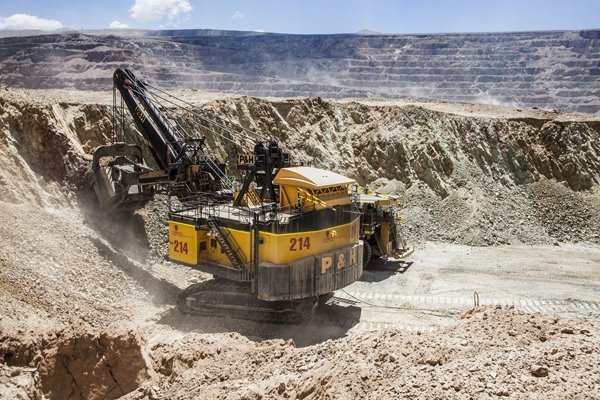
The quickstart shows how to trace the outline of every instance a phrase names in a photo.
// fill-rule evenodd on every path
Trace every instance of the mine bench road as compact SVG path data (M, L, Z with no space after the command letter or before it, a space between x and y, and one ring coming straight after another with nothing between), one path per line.
M319 312L303 323L307 325L329 325L357 331L374 330L390 328L414 331L429 331L452 323L474 305L474 291L478 296L480 305L494 305L511 306L529 312L538 312L568 318L586 318L592 320L600 320L600 246L587 244L536 245L532 246L519 245L494 247L473 247L449 244L427 243L417 247L415 253L403 264L388 263L384 267L366 271L361 281L335 293L332 303L351 308L360 308L360 319L345 318L343 309L335 315Z

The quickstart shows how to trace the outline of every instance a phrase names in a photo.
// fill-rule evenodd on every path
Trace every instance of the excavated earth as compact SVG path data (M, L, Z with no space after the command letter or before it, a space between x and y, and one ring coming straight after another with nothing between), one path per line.
M82 188L92 149L112 139L112 93L51 90L1 89L0 102L0 398L220 398L224 399L297 398L454 398L577 399L600 398L600 279L600 121L594 115L477 105L457 105L439 101L377 100L328 101L320 98L270 99L224 96L189 90L176 93L195 104L199 112L280 140L298 160L346 174L364 185L402 195L403 233L418 249L405 263L390 270L388 264L367 272L361 281L339 293L314 318L297 326L270 325L225 319L182 316L173 306L178 291L208 276L166 261L166 201L160 197L132 216L109 217L97 211ZM204 128L197 117L174 109L166 111L189 131L206 135L210 154L231 164L235 148ZM472 290L480 291L483 305L473 307ZM133 139L131 124L125 139Z

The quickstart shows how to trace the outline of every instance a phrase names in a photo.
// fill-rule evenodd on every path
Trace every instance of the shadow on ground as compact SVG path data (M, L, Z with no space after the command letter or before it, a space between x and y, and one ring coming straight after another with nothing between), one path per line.
M299 323L293 325L287 324L265 323L222 317L187 315L182 313L174 307L164 312L156 323L167 325L172 328L187 333L212 333L237 332L256 342L272 339L293 339L297 347L302 347L316 344L346 336L347 332L359 322L362 310L358 307L336 304L332 302L321 306L310 316Z
M368 268L364 270L363 275L360 280L364 282L379 282L389 278L394 275L399 274L404 274L411 267L413 263L412 261L398 260L391 260L375 259L370 261Z

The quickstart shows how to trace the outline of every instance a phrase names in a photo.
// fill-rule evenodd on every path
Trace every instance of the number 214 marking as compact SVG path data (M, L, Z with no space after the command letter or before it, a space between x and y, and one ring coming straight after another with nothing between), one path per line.
M307 249L307 250L310 249L310 237L300 237L298 238L291 238L290 241L290 245L289 250L291 251L295 251Z
M174 247L173 251L176 252L187 254L188 254L188 246L187 242L177 241L179 240L174 240Z

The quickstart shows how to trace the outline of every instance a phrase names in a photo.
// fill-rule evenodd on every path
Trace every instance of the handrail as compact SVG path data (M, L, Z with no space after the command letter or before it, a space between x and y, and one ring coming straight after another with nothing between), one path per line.
M232 263L234 267L242 268L248 264L246 259L241 249L229 231L225 229L223 229L220 223L220 217L214 216L206 220L212 228L215 229L223 242L219 241L222 247L228 258Z

